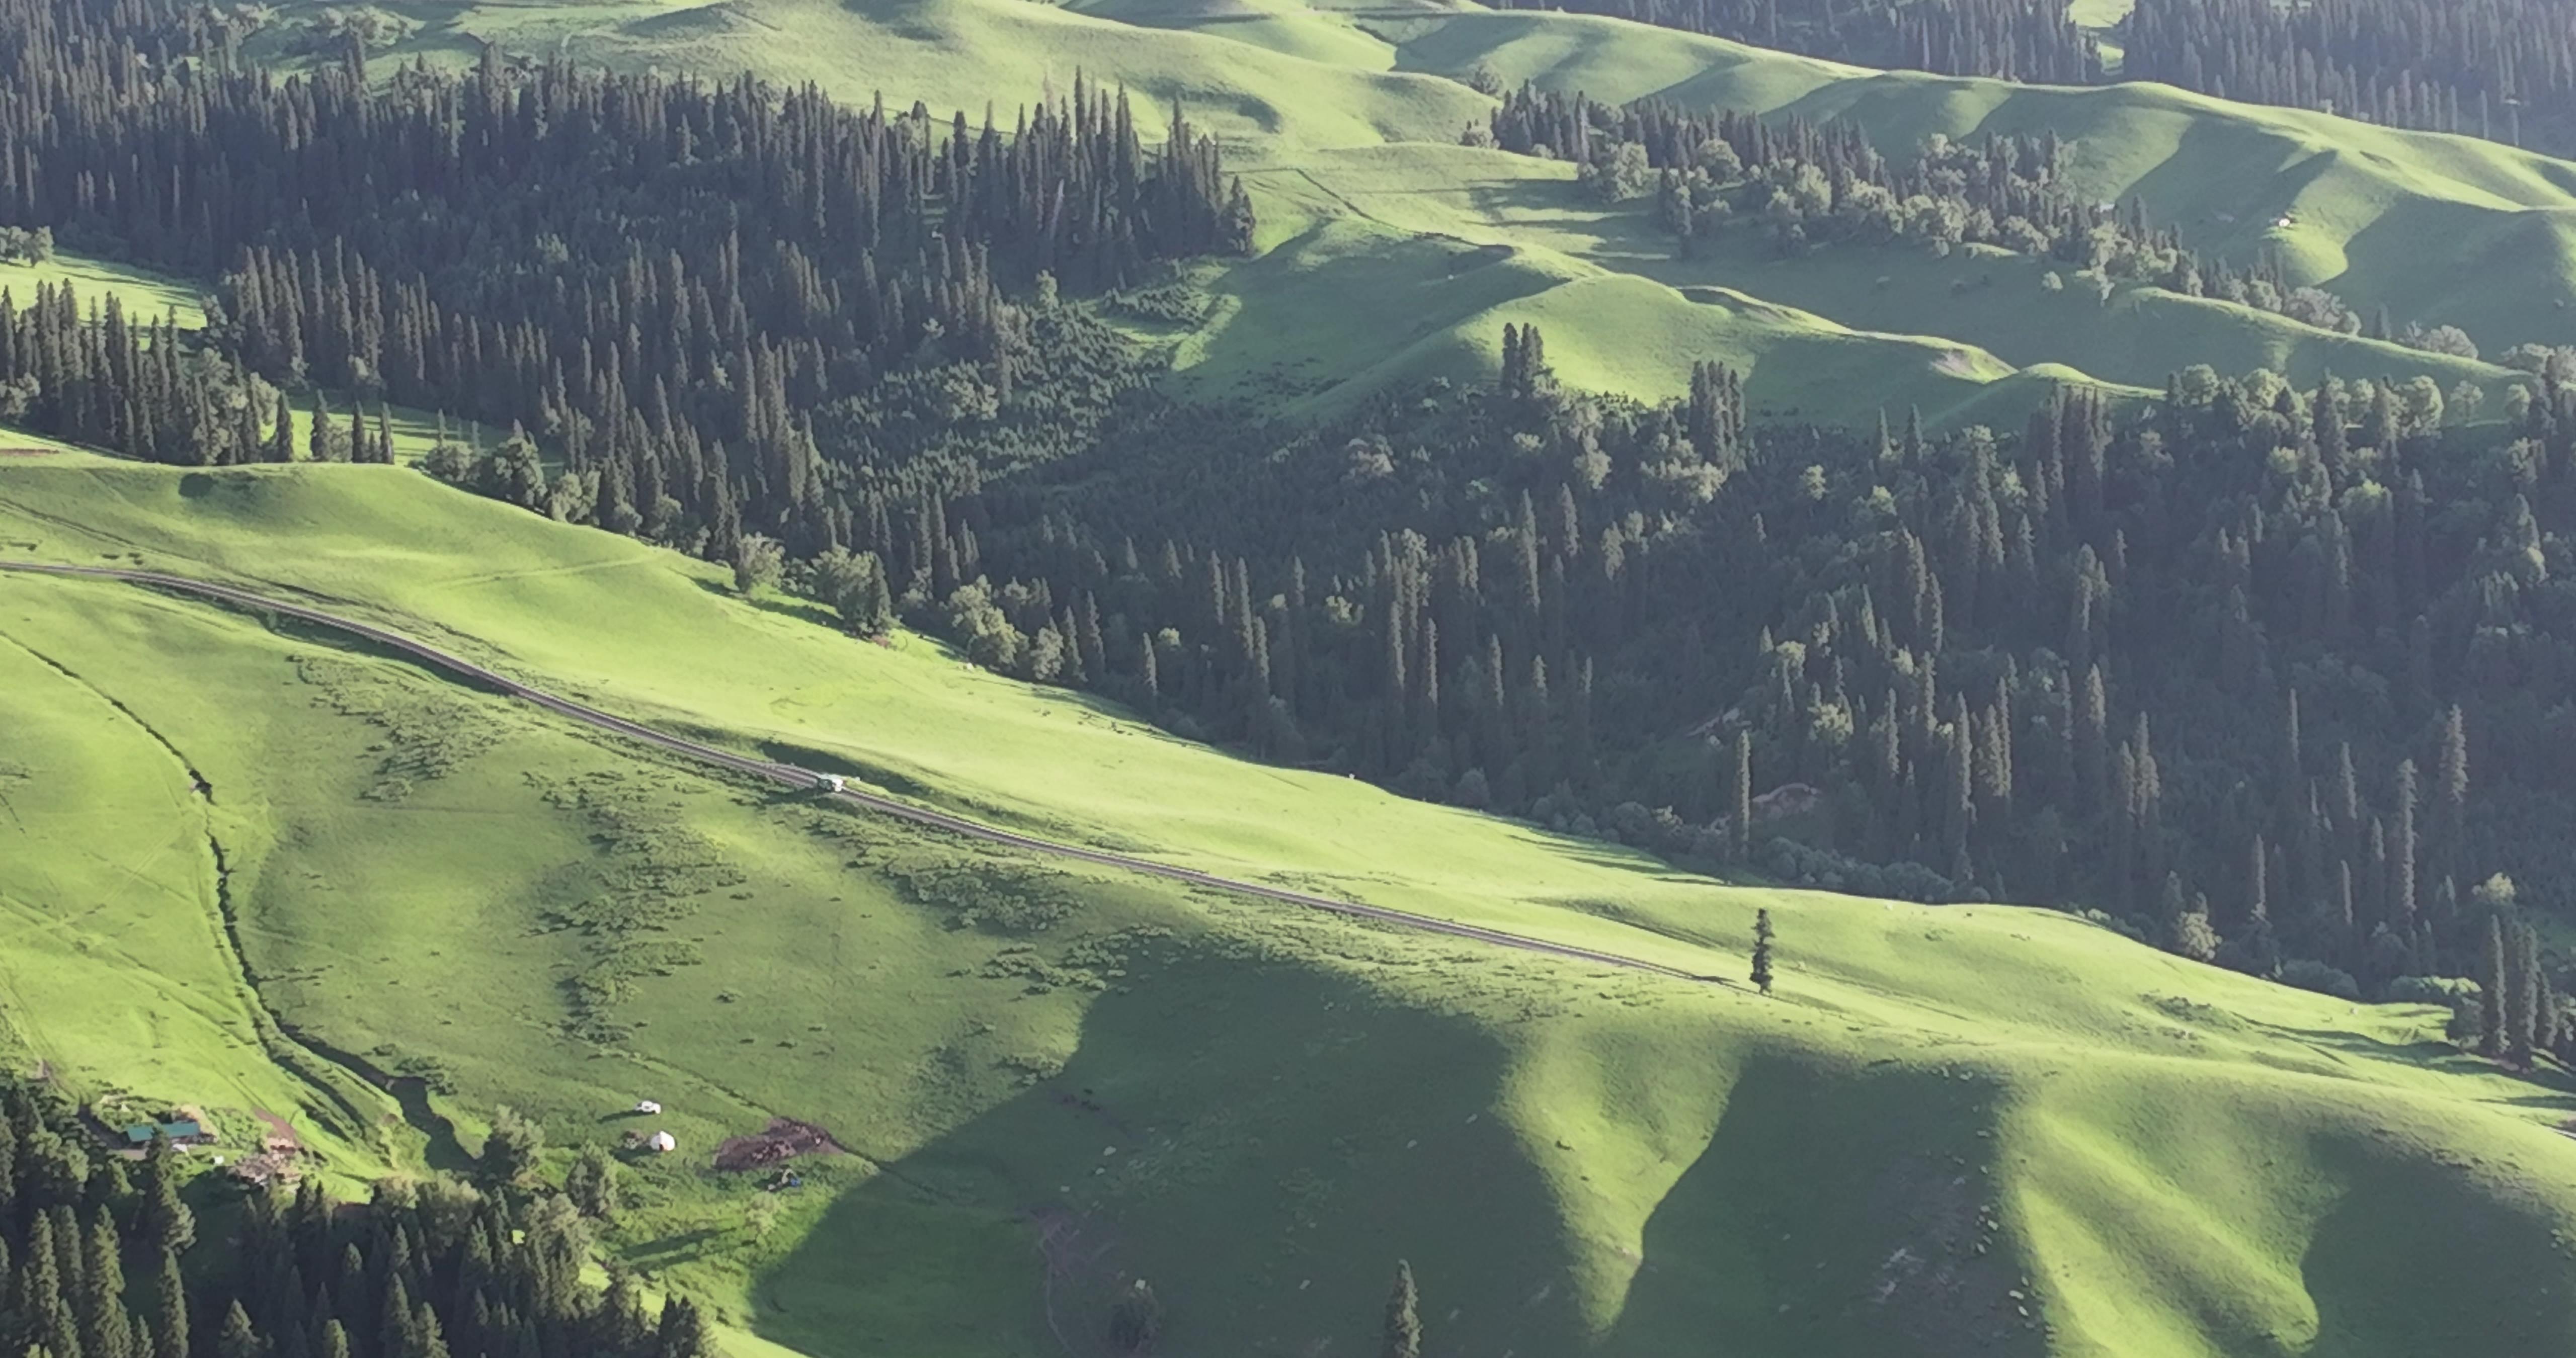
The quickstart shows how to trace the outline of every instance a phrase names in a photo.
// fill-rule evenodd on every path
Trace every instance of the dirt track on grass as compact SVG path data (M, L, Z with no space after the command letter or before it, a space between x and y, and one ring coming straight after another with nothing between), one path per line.
M661 731L515 680L440 648L383 627L229 585L155 571L0 560L0 571L117 581L160 588L298 620L353 636L584 724L715 767L802 790L826 791L835 780L813 770L757 759ZM1651 961L1557 943L1468 924L1227 878L1195 869L1042 839L876 794L842 788L827 795L842 802L921 825L1043 855L1063 858L1402 928L1631 971L1721 986L1730 982Z

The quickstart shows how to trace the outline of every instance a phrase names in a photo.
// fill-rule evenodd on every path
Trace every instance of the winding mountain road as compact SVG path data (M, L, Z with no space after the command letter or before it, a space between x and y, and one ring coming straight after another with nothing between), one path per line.
M1419 931L1632 971L1722 986L1725 980L1657 963L1393 909L1338 900L1115 853L1041 839L871 793L849 790L838 778L791 765L763 761L661 731L507 677L454 654L389 629L224 584L154 571L0 560L0 571L116 581L155 587L292 618L360 638L581 723L712 766L802 790L821 791L838 800L883 815L1009 847Z

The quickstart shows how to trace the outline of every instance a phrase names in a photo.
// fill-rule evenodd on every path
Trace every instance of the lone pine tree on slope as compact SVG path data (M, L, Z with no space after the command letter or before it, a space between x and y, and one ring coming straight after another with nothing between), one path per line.
M1772 961L1775 933L1767 909L1758 909L1755 926L1750 978L1764 996L1771 995L1774 976Z
M1418 1294L1409 1262L1399 1259L1394 1285L1386 1309L1383 1358L1420 1358L1422 1350L1422 1329L1418 1314Z

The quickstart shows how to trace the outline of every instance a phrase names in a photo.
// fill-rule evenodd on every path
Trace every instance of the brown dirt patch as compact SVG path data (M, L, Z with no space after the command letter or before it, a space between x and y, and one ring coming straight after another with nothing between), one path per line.
M268 1129L264 1139L266 1150L300 1151L302 1147L299 1136L284 1118L264 1110L254 1110L254 1114Z
M762 1133L729 1138L718 1147L714 1159L714 1169L731 1172L754 1169L804 1155L841 1154L847 1151L826 1130L812 1124L786 1118L773 1118Z

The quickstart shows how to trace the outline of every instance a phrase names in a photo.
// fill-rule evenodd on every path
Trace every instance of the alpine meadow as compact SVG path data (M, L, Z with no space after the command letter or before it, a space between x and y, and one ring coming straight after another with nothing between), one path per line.
M2576 1353L2576 158L2576 18L2543 0L522 0L0 0L0 1358L2405 1358Z

